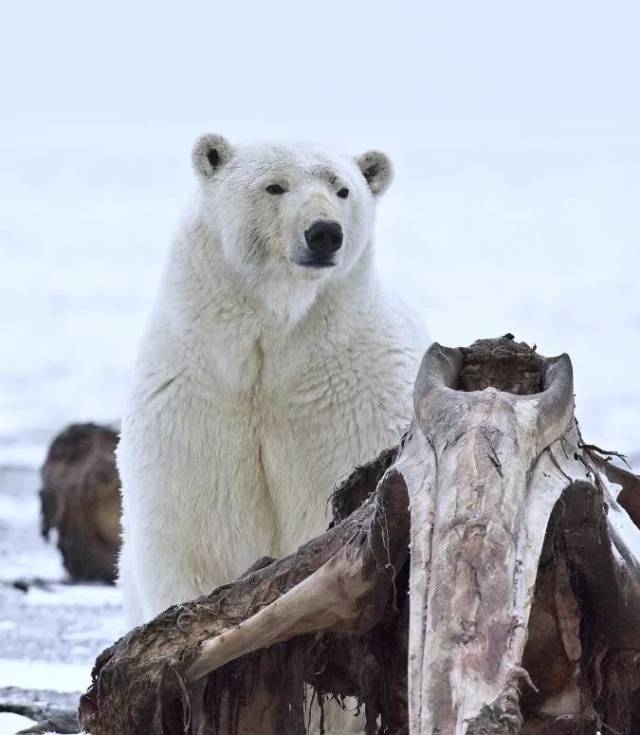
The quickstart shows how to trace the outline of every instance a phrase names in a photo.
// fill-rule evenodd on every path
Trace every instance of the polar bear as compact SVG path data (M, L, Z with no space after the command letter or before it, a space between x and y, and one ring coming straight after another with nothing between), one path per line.
M260 144L233 146L219 135L208 134L197 139L191 156L198 183L197 194L173 241L157 300L142 341L117 455L123 490L123 545L120 561L120 577L129 623L138 625L171 605L203 595L238 576L262 555L283 556L327 528L328 499L336 481L386 447L397 443L412 414L412 386L427 339L420 321L381 287L374 264L373 234L376 203L392 181L392 166L385 154L370 151L355 159L312 144Z

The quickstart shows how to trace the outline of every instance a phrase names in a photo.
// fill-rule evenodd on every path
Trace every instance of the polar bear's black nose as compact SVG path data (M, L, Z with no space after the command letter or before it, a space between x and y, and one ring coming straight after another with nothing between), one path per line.
M326 220L318 220L312 224L310 228L305 231L305 238L307 245L311 251L321 256L327 256L337 251L341 246L343 239L343 234L341 226L338 222Z

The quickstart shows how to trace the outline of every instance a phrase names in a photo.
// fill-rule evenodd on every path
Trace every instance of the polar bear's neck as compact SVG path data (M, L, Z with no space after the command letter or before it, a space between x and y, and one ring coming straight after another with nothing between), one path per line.
M367 251L346 277L330 281L310 297L294 292L287 294L292 303L278 311L267 308L263 298L257 298L229 267L211 268L210 252L187 240L193 234L187 230L182 233L174 244L165 271L162 285L141 346L139 366L154 365L151 375L146 366L139 377L146 390L154 394L163 385L173 382L177 375L190 376L192 385L200 385L201 397L216 394L223 386L234 394L246 395L255 391L265 364L265 355L308 354L310 349L332 349L334 332L341 334L350 313L362 327L363 320L376 319L374 306L379 293L371 252Z
M317 313L328 314L335 310L343 314L362 307L370 297L376 278L373 257L373 245L369 244L358 261L346 276L321 282L287 277L269 277L260 282L259 286L242 277L226 262L221 253L212 258L212 251L221 250L201 224L195 221L174 243L165 274L162 292L164 302L157 306L176 322L180 334L191 332L202 341L203 336L227 338L231 332L236 339L260 339L263 334L288 334L301 322Z

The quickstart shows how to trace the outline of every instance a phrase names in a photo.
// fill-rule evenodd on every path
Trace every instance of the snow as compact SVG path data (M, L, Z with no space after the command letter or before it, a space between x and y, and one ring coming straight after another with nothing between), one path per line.
M92 666L84 664L53 663L20 659L8 659L2 658L0 662L0 688L7 687L15 687L25 689L37 689L71 693L86 691L91 681L90 675Z
M57 549L40 538L38 526L38 476L32 469L0 469L0 703L54 704L63 709L76 709L78 697L90 684L90 673L97 655L126 632L122 611L120 591L112 586L96 585L72 585L67 583ZM3 727L13 727L13 722L0 714L0 735L4 732Z
M46 590L35 587L30 588L26 595L25 601L27 605L46 606L75 605L86 607L110 607L119 608L121 604L121 593L118 588L98 585L70 585L52 584Z
M36 722L26 717L11 713L0 713L0 735L14 735L18 731L32 726L36 724Z

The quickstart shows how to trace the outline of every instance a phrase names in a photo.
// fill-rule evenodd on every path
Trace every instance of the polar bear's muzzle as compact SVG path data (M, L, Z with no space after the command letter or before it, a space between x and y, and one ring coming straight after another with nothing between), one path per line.
M343 231L339 222L331 220L316 220L304 233L307 251L295 260L300 265L317 268L334 266L336 263L333 256L341 248L343 241Z

